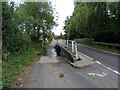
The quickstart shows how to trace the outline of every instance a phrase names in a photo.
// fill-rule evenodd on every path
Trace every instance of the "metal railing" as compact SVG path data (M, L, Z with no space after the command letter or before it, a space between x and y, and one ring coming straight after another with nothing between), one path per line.
M73 54L75 58L73 59L78 59L79 57L78 56L77 47L77 43L75 41L69 40L58 40L58 43L64 47L68 50Z
M78 39L75 39L76 42L82 44L90 45L95 44L104 45L113 47L120 48L120 45L118 44L107 43L101 42L95 42L94 39L90 38L82 38Z
M95 44L103 45L115 47L119 47L120 49L120 45L118 44L105 43L99 42L92 42Z
M76 39L74 40L78 43L90 45L94 42L94 39L90 38L79 38L81 39Z

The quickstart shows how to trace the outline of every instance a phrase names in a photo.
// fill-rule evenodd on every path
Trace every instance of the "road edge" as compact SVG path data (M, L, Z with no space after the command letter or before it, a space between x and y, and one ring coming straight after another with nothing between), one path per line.
M97 49L84 44L81 44L77 43L78 45L82 45L94 50L106 53L116 55L120 56L120 54L118 53L116 53L108 51Z

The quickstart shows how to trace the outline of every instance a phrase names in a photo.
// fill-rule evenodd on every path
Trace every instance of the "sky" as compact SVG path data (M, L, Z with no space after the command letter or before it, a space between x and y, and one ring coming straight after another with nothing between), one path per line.
M74 2L73 4L74 0L47 0L52 2L52 7L55 8L54 15L56 20L56 16L58 16L58 22L57 20L58 26L57 27L53 27L52 32L54 32L55 35L60 35L62 31L62 34L64 34L64 30L63 29L64 25L64 21L65 21L67 16L71 16L74 9ZM25 0L11 0L9 1L14 1L18 3L21 3ZM41 1L43 0L39 0L37 1ZM55 13L58 12L58 14ZM29 1L31 0L27 0Z
M62 34L64 34L64 28L63 30L64 25L64 21L65 21L67 16L71 16L74 9L74 5L73 0L53 0L55 1L52 0L52 5L56 10L57 13L58 11L58 23L59 25L58 26L53 28L52 30L55 34L56 35L60 35L62 31ZM56 5L56 6L55 7L55 5Z

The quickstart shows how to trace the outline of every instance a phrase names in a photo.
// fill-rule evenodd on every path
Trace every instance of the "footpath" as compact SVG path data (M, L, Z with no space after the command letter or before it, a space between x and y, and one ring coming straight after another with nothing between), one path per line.
M73 68L63 63L61 58L59 55L58 57L55 51L55 47L54 49L56 43L54 40L50 45L45 54L46 55L44 55L36 62L31 70L27 75L25 79L18 79L22 82L19 82L17 86L14 87L17 88L94 88L98 86L93 82L92 82L88 79L83 77L83 76L78 74ZM84 60L85 61L79 62L77 62L76 65L83 65L81 64L88 62Z

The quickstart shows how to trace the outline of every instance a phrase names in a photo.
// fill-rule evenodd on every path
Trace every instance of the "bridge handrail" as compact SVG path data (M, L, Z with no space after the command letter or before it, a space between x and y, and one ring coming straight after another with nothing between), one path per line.
M69 40L64 40L60 39L62 40L58 40L58 43L69 50L74 56L75 54L75 58L78 59L77 47L77 43L75 41Z
M94 42L92 43L98 44L110 46L120 47L120 45L118 44L107 43L99 42Z

